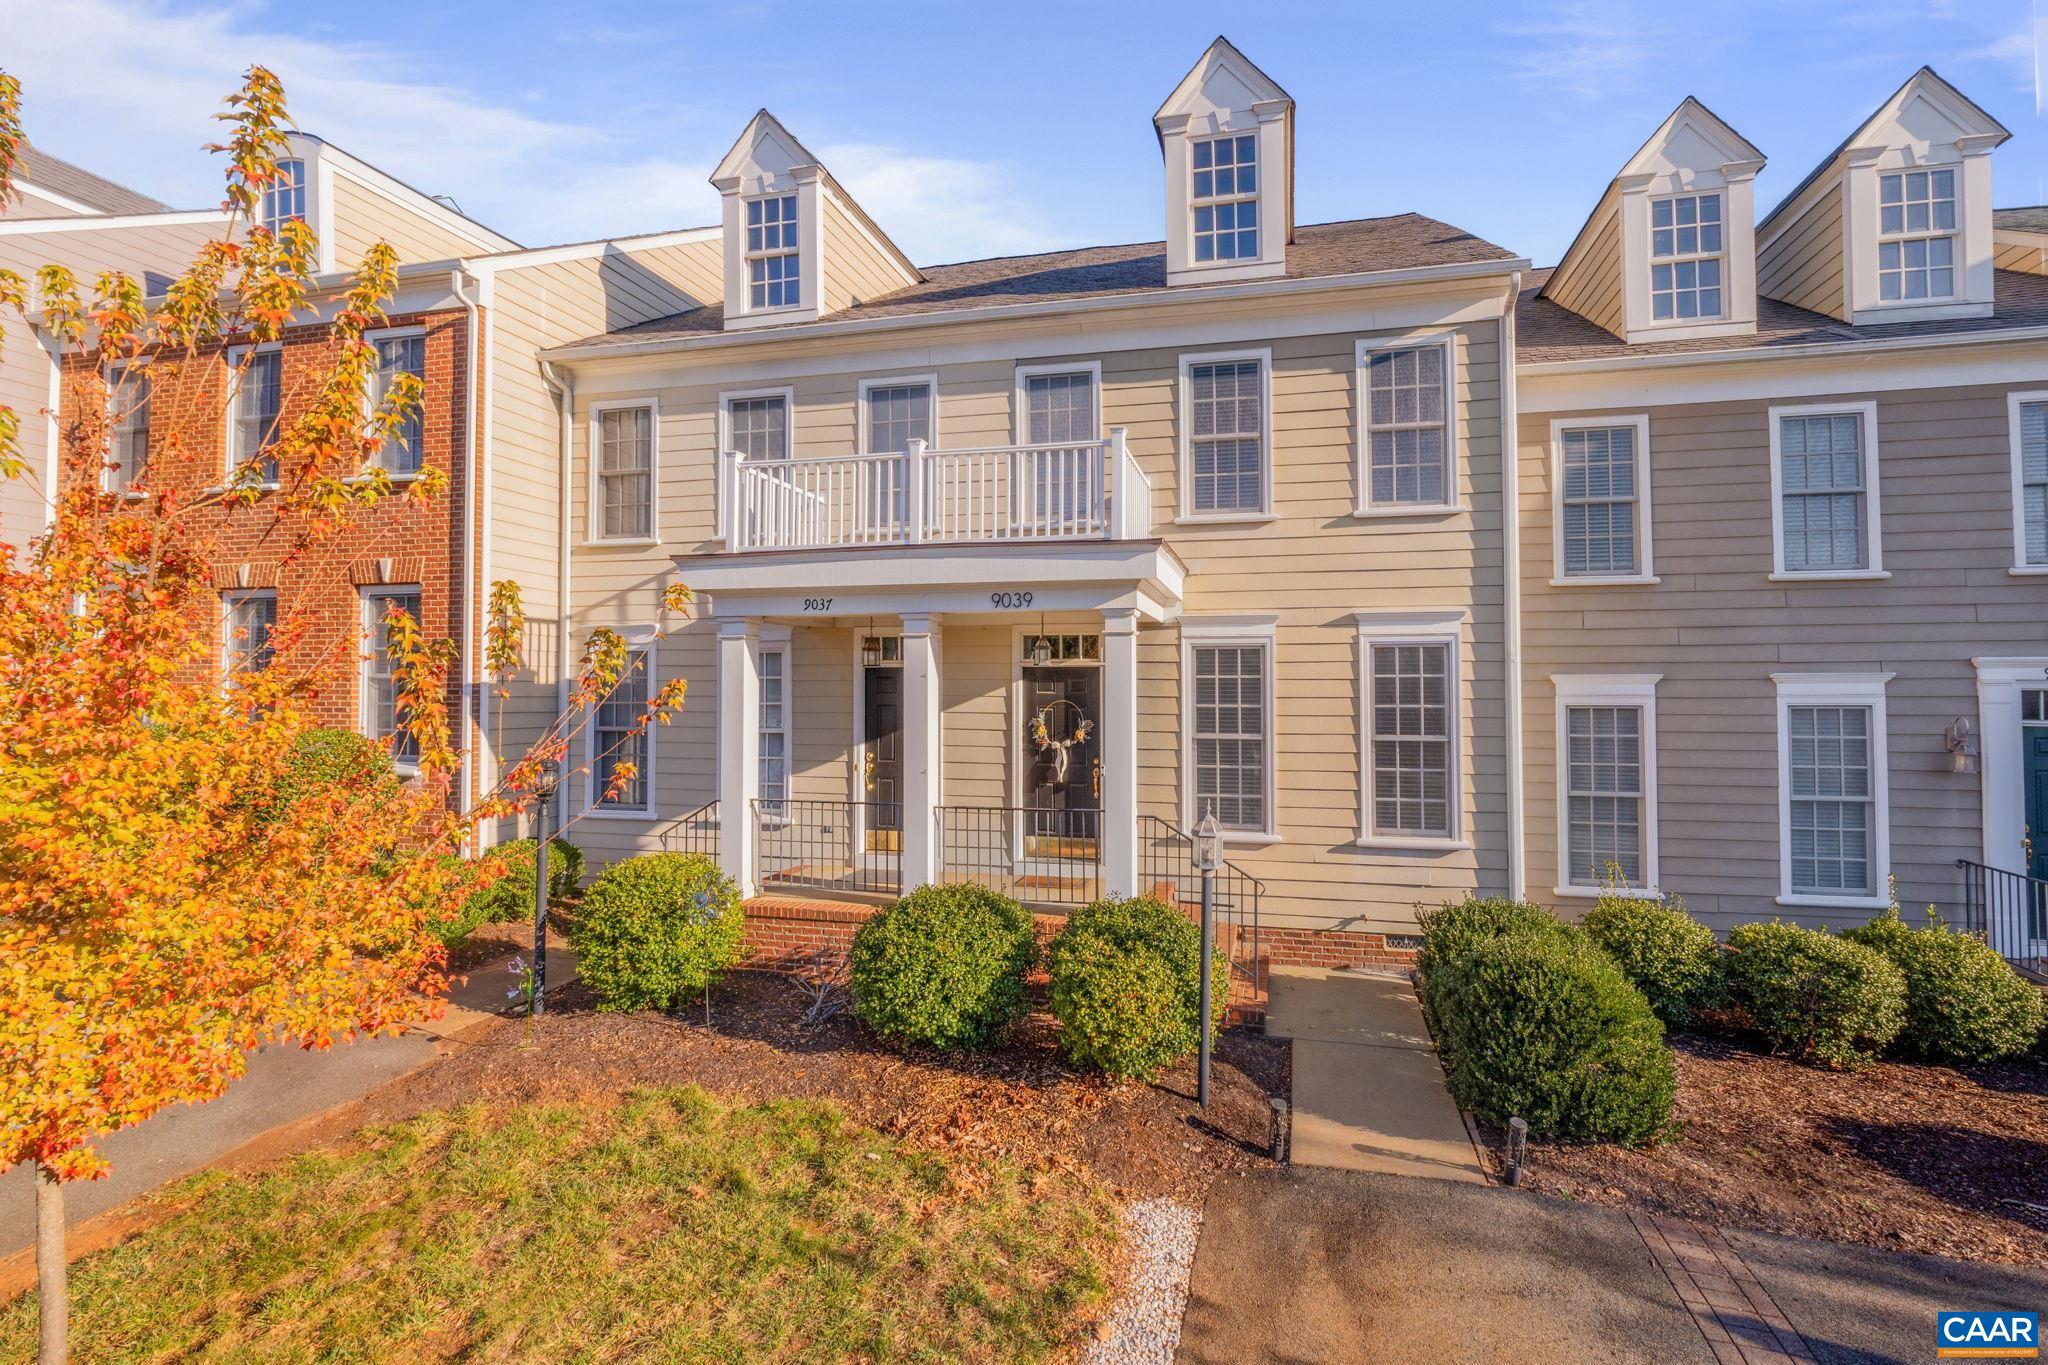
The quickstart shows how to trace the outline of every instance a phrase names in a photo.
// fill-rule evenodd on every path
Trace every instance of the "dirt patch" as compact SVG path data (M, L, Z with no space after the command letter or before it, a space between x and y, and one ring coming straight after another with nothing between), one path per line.
M1767 1054L1726 1039L1683 1034L1672 1037L1678 1075L1678 1137L1649 1149L1533 1143L1526 1186L1599 1204L1626 1205L1771 1232L1998 1263L2048 1268L2048 1063L2039 1058L1964 1068L1884 1062L1851 1072L1833 1072ZM1497 1170L1500 1133L1488 1131L1488 1160Z
M1014 1155L1032 1164L1074 1162L1096 1175L1121 1198L1173 1197L1199 1205L1210 1182L1224 1171L1266 1166L1271 1119L1269 1096L1287 1094L1288 1045L1236 1029L1219 1036L1212 1074L1212 1104L1206 1113L1196 1106L1193 1058L1151 1084L1112 1085L1063 1065L1054 1048L1056 1023L1041 1013L1023 1019L1009 1045L980 1056L897 1052L872 1039L845 1012L814 1026L803 1023L807 1000L789 977L745 970L731 974L714 994L711 1026L696 1007L671 1015L601 1013L580 984L551 995L547 1015L537 1021L510 1019L479 1027L446 1044L446 1057L389 1084L331 1118L330 1132L477 1101L492 1105L544 1099L607 1104L632 1087L696 1083L719 1094L752 1100L799 1096L832 1098L870 1126L934 1145Z

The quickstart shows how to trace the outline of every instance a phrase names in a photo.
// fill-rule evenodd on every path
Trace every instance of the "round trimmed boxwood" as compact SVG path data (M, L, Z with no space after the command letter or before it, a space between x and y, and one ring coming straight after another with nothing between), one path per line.
M1962 1062L1991 1061L2024 1053L2040 1038L2048 1010L2041 991L2019 976L1981 937L1952 930L1930 912L1930 924L1921 930L1907 926L1895 908L1866 925L1844 933L1844 938L1879 952L1900 971L1905 987L1905 1024L1895 1043L1900 1051L1926 1059Z
M608 866L588 888L569 930L569 942L579 956L577 975L597 993L601 1010L674 1009L700 995L722 972L739 963L743 952L743 911L736 887L711 858L696 854L660 853L630 859Z
M1738 925L1730 934L1727 970L1731 997L1774 1048L1838 1067L1854 1066L1891 1043L1905 1025L1906 987L1899 969L1874 949L1825 932L1776 921Z
M1199 1047L1201 933L1197 924L1173 908L1150 898L1107 898L1077 911L1048 946L1047 959L1051 1011L1060 1022L1061 1051L1077 1065L1096 1067L1119 1079L1150 1079L1159 1069ZM1214 956L1211 974L1211 1029L1223 1018L1229 987L1229 964L1222 954Z
M856 1015L872 1030L893 1041L921 1043L944 1049L983 1048L997 1044L1025 1005L1024 978L1036 957L1032 916L1013 900L972 884L920 887L867 920L856 933L849 956L850 988Z
M391 755L384 746L348 729L321 727L302 732L296 739L272 787L250 798L256 818L265 824L277 822L293 804L309 794L336 789L366 791L380 788L397 789L399 780Z
M1716 1003L1723 989L1723 953L1713 931L1687 914L1680 903L1603 893L1579 925L1591 940L1611 956L1626 976L1642 991L1661 1020L1669 1027L1682 1027L1690 1022L1695 1010Z
M1417 969L1422 981L1422 1007L1427 1028L1443 1049L1446 1031L1437 1015L1432 980L1442 966L1479 945L1502 937L1521 936L1568 937L1575 931L1546 909L1533 904L1502 897L1471 897L1464 901L1417 913L1424 943L1417 957Z
M1580 935L1525 933L1496 936L1438 963L1429 985L1444 1032L1439 1038L1452 1094L1460 1105L1499 1123L1519 1115L1537 1135L1637 1144L1656 1138L1669 1127L1675 1094L1675 1068L1659 1022L1645 998L1605 953Z

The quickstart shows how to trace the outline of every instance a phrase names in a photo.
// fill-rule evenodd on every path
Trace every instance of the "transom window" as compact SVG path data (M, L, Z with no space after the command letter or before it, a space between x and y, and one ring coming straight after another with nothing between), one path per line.
M1064 664L1095 664L1101 661L1100 636L1089 634L1040 635L1032 634L1022 637L1020 657L1022 663L1034 666L1050 666Z
M229 464L232 471L243 468L276 440L280 423L282 400L282 351L270 349L230 357L230 365L239 367L230 426ZM264 456L256 466L254 477L266 487L279 483L279 464L275 456Z
M592 728L592 751L591 773L596 806L602 809L638 811L648 809L650 736L648 728L639 724L648 703L652 654L643 646L630 649L618 682L599 707ZM620 772L630 766L630 777ZM615 781L619 784L616 791L610 791Z
M1785 572L1821 572L1872 568L1866 526L1868 488L1863 422L1859 412L1810 415L1785 415L1778 418L1781 535L1783 566Z
M785 460L789 453L788 407L784 396L768 396L729 400L727 406L729 443L732 450L746 460Z
M639 539L653 536L654 412L646 406L604 409L597 414L596 489L599 508L599 537L603 539Z
M1370 833L1375 836L1452 837L1452 646L1448 643L1373 642L1369 647Z
M1795 894L1849 893L1861 896L1874 895L1873 848L1872 707L1793 705L1787 708L1787 767L1790 783L1790 884Z
M1211 811L1226 830L1262 833L1268 829L1267 784L1270 718L1267 713L1266 684L1269 650L1265 642L1223 645L1195 644L1190 649L1192 675L1192 814L1195 819Z
M231 677L239 673L260 671L269 668L274 653L271 641L277 622L277 599L274 590L252 590L227 594L224 616L224 663L226 673Z
M260 223L273 234L278 233L286 222L305 219L306 213L306 164L303 159L289 158L276 163L281 178L272 182L263 190Z
M1258 511L1264 508L1263 389L1262 363L1255 359L1197 363L1189 366L1190 510L1196 513Z
M371 402L375 405L382 405L398 375L410 375L423 381L425 373L425 337L416 333L376 338L377 367L372 383ZM416 406L380 448L378 459L381 466L394 475L419 474L424 462L424 423L422 410Z
M787 649L763 649L760 655L759 748L759 796L766 809L779 811L779 804L789 798L789 677Z
M1637 429L1633 425L1563 430L1561 437L1561 569L1563 577L1631 575L1641 571L1638 512L1642 491L1638 485Z
M2016 456L2018 463L2015 482L2020 540L2020 564L2028 566L2048 566L2048 401L2024 401L2017 404Z
M2048 689L2033 688L2021 690L2021 717L2023 722L2034 723L2048 722Z
M1953 297L1956 217L1955 170L1894 172L1880 176L1878 264L1879 296L1884 302Z
M1371 506L1441 506L1450 502L1453 491L1450 452L1450 370L1448 346L1432 345L1368 351L1362 360L1366 391L1367 501Z
M770 309L799 306L801 292L797 195L791 194L771 196L747 201L747 261L750 288L749 306L754 309Z
M1653 318L1660 321L1720 318L1722 311L1724 230L1721 195L1710 193L1659 199L1651 202L1651 297Z
M1566 884L1594 888L1617 876L1626 887L1645 885L1644 835L1645 815L1644 712L1639 706L1567 706L1564 749L1567 837Z
M119 494L139 485L146 478L149 445L151 380L147 371L136 365L125 365L114 371L109 382L109 407L112 426L110 460L112 467L107 474L107 488Z
M1257 201L1257 137L1247 134L1198 141L1192 144L1192 197L1194 220L1194 260L1201 262L1254 259L1259 255Z
M393 610L404 612L418 625L421 615L422 592L416 587L373 589L365 592L365 629L371 643L364 670L364 732L373 740L390 740L393 759L405 767L418 761L418 742L407 726L409 712L400 699L395 637L388 620Z

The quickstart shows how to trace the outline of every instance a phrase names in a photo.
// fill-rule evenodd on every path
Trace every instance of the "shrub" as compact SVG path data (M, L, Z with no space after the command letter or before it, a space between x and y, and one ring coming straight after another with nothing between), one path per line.
M531 920L534 909L534 839L520 839L495 846L486 856L495 858L505 867L501 877L470 895L449 922L435 926L436 933L451 947L463 941L481 925ZM551 906L574 891L581 878L584 857L576 846L562 839L550 839L549 872Z
M1874 949L1827 933L1780 922L1740 924L1730 935L1727 970L1731 996L1775 1048L1839 1067L1853 1066L1892 1042L1905 1022L1906 987L1898 968Z
M1150 1079L1160 1068L1199 1047L1200 929L1184 915L1157 900L1108 898L1076 912L1049 946L1047 957L1052 1012L1059 1021L1062 1051L1075 1064L1095 1067L1118 1079ZM1230 967L1220 953L1211 965L1211 1027L1221 1020L1227 1001Z
M1629 897L1610 891L1603 893L1581 921L1581 928L1594 943L1607 952L1649 1001L1651 1007L1668 1027L1682 1027L1689 1023L1695 1009L1715 1004L1723 988L1723 953L1713 931L1686 914L1681 903Z
M311 793L338 788L357 790L387 785L395 791L399 781L391 756L383 746L346 728L314 728L299 735L275 785L252 798L257 817L266 823L278 821L293 804Z
M673 1009L701 993L725 970L738 963L743 953L743 912L736 888L712 860L701 855L661 853L631 859L608 866L589 887L569 931L570 944L579 955L578 975L597 992L602 1010Z
M1869 923L1842 936L1882 954L1901 974L1905 988L1905 1024L1896 1042L1900 1051L1923 1058L1962 1062L1990 1061L2025 1053L2042 1034L2045 1010L2042 992L2022 978L1981 938L1949 929L1930 908L1928 927L1916 930L1904 924L1895 908Z
M1675 1093L1675 1069L1660 1024L1645 998L1606 954L1581 936L1540 933L1502 934L1437 963L1430 980L1451 1090L1460 1105L1500 1123L1519 1115L1540 1135L1636 1144L1658 1137L1669 1126Z
M1442 1047L1445 1031L1436 1014L1430 982L1442 966L1479 945L1501 937L1528 935L1567 937L1573 930L1542 907L1510 899L1476 897L1417 914L1424 941L1416 963L1423 983L1422 1002L1426 1025Z
M868 920L855 935L849 960L851 990L856 1014L866 1025L887 1038L950 1049L988 1047L998 1042L1025 1005L1024 978L1036 957L1032 916L1014 901L974 885L922 886Z

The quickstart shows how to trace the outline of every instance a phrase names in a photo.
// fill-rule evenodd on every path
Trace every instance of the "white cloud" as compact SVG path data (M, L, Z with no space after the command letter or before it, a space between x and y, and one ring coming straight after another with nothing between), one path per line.
M1501 32L1522 41L1512 61L1518 75L1550 92L1592 98L1613 94L1617 83L1627 81L1670 50L1642 13L1619 12L1608 5L1579 0L1553 5L1540 17L1501 26Z
M1059 245L1044 215L1008 168L990 162L923 156L899 147L857 143L826 145L816 153L868 213L916 263L926 264L1041 251Z

